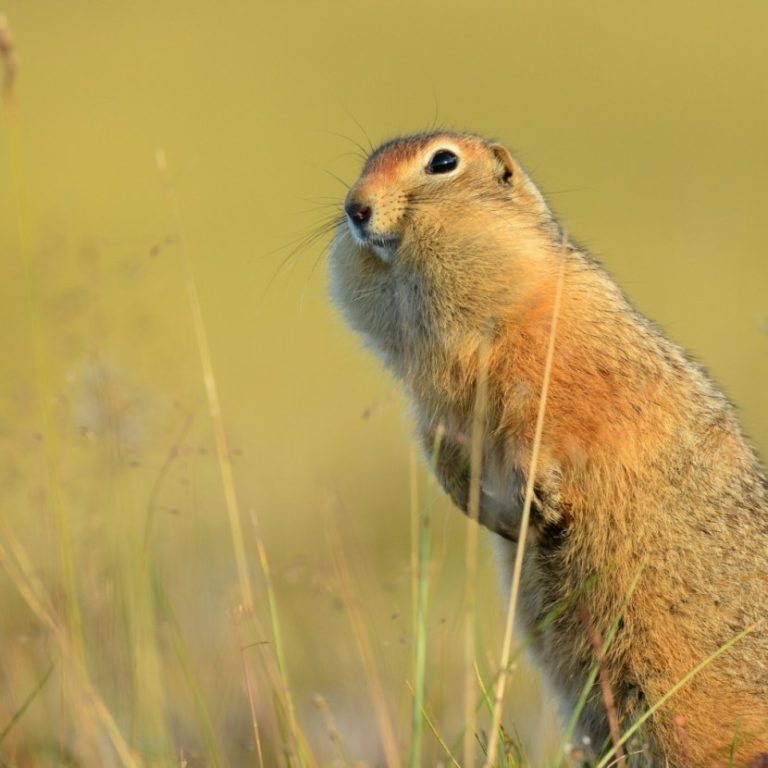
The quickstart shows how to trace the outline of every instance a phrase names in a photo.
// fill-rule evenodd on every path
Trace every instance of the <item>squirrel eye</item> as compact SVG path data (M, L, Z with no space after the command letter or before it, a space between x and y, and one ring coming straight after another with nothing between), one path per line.
M455 153L450 150L445 149L441 149L434 154L426 167L427 174L439 174L451 172L458 166L459 158Z

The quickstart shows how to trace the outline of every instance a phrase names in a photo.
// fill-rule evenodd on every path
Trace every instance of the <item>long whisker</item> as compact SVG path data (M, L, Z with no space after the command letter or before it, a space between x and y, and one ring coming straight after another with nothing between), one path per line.
M338 216L334 217L314 228L309 232L288 244L288 248L295 243L287 255L281 260L272 276L269 280L258 301L259 306L263 303L266 297L276 280L282 273L288 264L292 262L297 255L308 248L322 238L333 232L339 226L343 219Z
M366 149L361 147L366 157L373 153L374 149L374 146L370 136L362 124L349 109L347 106L340 102L339 104L348 117L353 121L363 134L368 144L368 148Z
M327 174L340 183L345 189L349 190L352 185L349 184L340 177L329 170L325 168L321 169Z
M361 144L353 138L345 134L327 129L323 129L323 132L329 135L344 139L350 143L360 151L351 154L365 161L371 152Z

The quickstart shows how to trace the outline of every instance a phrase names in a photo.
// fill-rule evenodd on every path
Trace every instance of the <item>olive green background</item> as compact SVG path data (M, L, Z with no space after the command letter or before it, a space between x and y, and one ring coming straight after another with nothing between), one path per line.
M71 524L88 660L96 686L139 753L159 763L182 748L192 764L203 751L190 690L159 618L164 738L140 727L143 683L131 639L130 573L146 516L153 516L153 556L174 609L225 763L255 764L234 613L239 599L232 546L175 227L155 161L158 147L166 153L197 284L233 460L257 609L268 627L250 510L257 513L273 571L292 691L314 755L328 765L334 751L313 694L325 696L354 758L376 765L380 753L371 698L330 554L342 546L403 751L407 754L412 650L410 536L412 453L407 411L395 385L336 315L325 292L325 237L311 237L335 215L361 164L359 146L437 125L489 134L508 144L536 180L571 235L604 263L639 307L702 360L740 409L745 429L764 452L768 445L768 225L767 5L763 2L555 2L391 3L99 0L7 0L0 6L14 29L20 63L15 92L23 186L27 189L31 271L25 272L7 130L0 141L0 497L3 525L21 542L63 617L56 528L50 512L38 394L40 387L52 414L63 508ZM428 706L450 742L458 735L463 696L461 678L464 520L441 496L435 508ZM0 571L0 730L13 715L59 649ZM75 756L89 754L72 724L60 667L0 747L17 764L56 764L65 744ZM551 754L555 734L531 673L523 666L511 684L509 718L538 766ZM492 671L499 649L504 606L487 541L483 540L478 632L481 667ZM278 730L268 687L257 685L256 698L268 752ZM37 316L48 373L42 377L33 357ZM427 736L427 765L442 754ZM419 462L418 498L425 493L425 471Z

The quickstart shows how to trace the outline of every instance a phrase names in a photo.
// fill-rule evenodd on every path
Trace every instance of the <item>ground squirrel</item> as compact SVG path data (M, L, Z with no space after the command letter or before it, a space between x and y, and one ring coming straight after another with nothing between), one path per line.
M600 265L564 237L544 198L506 148L473 134L441 132L394 139L372 153L348 195L330 254L330 292L345 317L401 381L412 402L424 448L431 453L439 424L445 428L436 471L443 488L466 513L470 472L469 447L481 348L487 360L487 402L483 432L480 522L499 535L510 562L514 556L560 265L564 275L555 351L539 462L535 469L535 500L524 563L520 618L548 680L566 706L574 707L595 656L582 621L584 608L604 636L620 614L622 619L606 658L618 713L624 728L699 663L751 624L756 627L686 684L652 717L643 765L703 766L750 765L768 750L768 482L754 452L741 433L731 406L702 369L631 304ZM579 725L598 745L609 737L600 691L592 690ZM624 602L638 573L640 577L625 609ZM541 622L557 608L555 621Z

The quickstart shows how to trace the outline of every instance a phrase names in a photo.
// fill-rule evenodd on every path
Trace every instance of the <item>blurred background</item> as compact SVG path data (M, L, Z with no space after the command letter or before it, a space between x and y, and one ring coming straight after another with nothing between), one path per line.
M402 757L409 749L413 640L412 517L430 495L426 471L413 449L407 411L395 385L341 322L326 296L327 225L361 166L360 146L438 125L485 133L510 145L542 189L570 234L603 262L638 306L703 361L739 408L745 429L764 454L768 444L768 229L765 225L768 113L766 95L768 6L763 2L553 2L391 3L102 0L3 0L19 59L13 101L0 112L0 602L0 752L6 765L239 765L278 764L289 733L303 732L308 763L383 765L388 731ZM461 738L464 548L467 523L438 493L433 512L426 709L449 747ZM523 658L513 676L505 720L534 766L552 764L559 737L552 706ZM478 594L478 667L487 683L499 658L504 608L489 542L482 538ZM214 431L219 424L227 436L254 609L250 615L239 574ZM221 406L221 419L211 418L185 276L185 252L191 264ZM285 655L282 675L258 549L261 541L269 561ZM435 737L425 734L424 766L448 760ZM295 710L295 729L283 689L286 678ZM158 171L157 149L166 153L168 174Z

